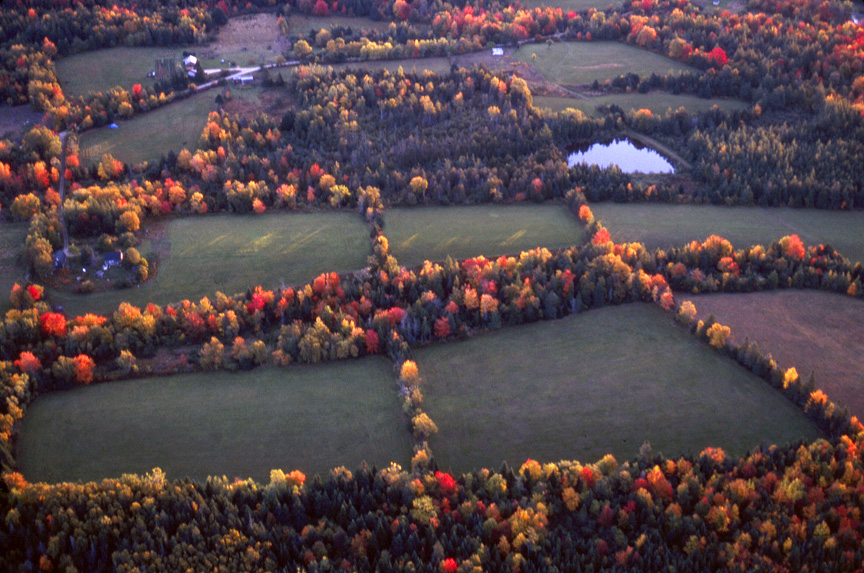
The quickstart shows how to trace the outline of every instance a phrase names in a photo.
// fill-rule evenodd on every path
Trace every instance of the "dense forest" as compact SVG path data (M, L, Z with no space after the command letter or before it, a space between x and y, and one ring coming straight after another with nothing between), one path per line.
M864 269L825 245L807 245L795 234L761 246L733 245L717 235L669 250L650 250L637 243L615 243L590 208L594 202L668 202L854 209L864 206L860 160L864 155L864 30L850 21L852 4L825 0L753 1L741 13L703 8L686 0L635 0L602 10L524 9L518 2L406 0L209 1L15 0L0 9L0 100L44 112L44 121L17 140L0 140L0 216L30 225L22 254L30 280L14 285L10 310L0 322L0 562L6 570L379 570L482 571L714 569L853 570L864 566L862 507L864 425L793 369L783 370L753 343L733 344L730 330L711 317L699 321L686 293L818 289L864 299ZM438 427L423 408L423 378L411 350L435 342L454 342L484 331L636 302L658 304L702 342L740 363L800 407L825 436L813 443L758 447L737 460L716 448L670 460L644 445L635 459L522 464L453 475L440 471L428 440ZM15 453L18 424L40 394L155 373L143 360L192 347L196 350L160 373L206 370L246 370L384 355L391 358L413 451L410 468L336 468L324 477L274 469L267 484L214 477L201 481L153 472L88 483L32 484L19 473ZM352 210L369 226L369 266L346 273L326 272L306 284L224 293L140 308L124 302L110 315L67 316L51 304L42 285L59 285L55 256L68 239L83 265L107 251L122 250L127 286L149 280L155 267L137 251L146 225L171 218L226 212L251 217L268 211ZM64 94L54 65L59 58L112 46L200 46L233 16L261 11L277 13L289 36L291 14L363 16L390 23L387 33L337 29L326 35L292 36L292 69L268 69L267 84L292 102L285 114L249 119L213 111L195 144L150 163L127 164L107 154L91 165L81 157L76 135L196 95L196 83L180 77L75 97ZM607 93L660 92L741 99L746 110L654 113L608 106L595 118L574 110L555 113L536 108L527 81L515 74L453 65L448 73L333 70L328 63L454 55L523 42L598 41L619 41L686 63L693 70L669 76L627 74L589 88ZM507 255L399 265L387 238L387 207L546 201L564 203L586 231L586 244ZM681 178L633 177L616 169L566 165L569 146L622 137L627 131L653 137L679 152L691 166Z

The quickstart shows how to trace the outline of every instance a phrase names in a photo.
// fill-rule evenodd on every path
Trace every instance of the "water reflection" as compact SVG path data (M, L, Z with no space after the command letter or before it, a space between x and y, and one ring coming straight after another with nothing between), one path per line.
M639 146L628 140L620 140L607 144L594 144L585 150L575 151L568 156L568 168L580 163L597 165L602 168L607 168L616 164L624 173L674 173L674 167L661 155L653 149Z

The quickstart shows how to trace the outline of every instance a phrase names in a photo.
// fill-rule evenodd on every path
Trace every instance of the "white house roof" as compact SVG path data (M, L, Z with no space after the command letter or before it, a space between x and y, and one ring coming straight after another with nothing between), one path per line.
M192 55L190 55L183 59L184 65L189 66L193 66L197 65L198 60L196 56Z

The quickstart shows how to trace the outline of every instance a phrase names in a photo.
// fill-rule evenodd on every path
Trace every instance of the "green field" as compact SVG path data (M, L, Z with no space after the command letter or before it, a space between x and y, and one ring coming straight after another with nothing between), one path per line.
M504 460L516 468L529 457L545 463L565 459L592 462L610 452L620 460L633 459L644 440L668 457L697 452L711 445L735 454L743 454L755 445L816 438L820 435L814 424L776 390L674 324L670 315L655 306L635 304L596 310L565 319L502 330L463 342L420 349L414 354L424 381L424 407L440 431L429 441L440 467L462 472L482 467L497 469Z
M839 211L773 208L672 205L660 205L599 203L591 205L595 217L604 224L617 242L642 242L649 248L666 248L670 246L680 246L693 240L703 240L713 233L728 239L737 249L757 244L768 244L787 235L798 234L807 245L829 244L850 260L864 262L864 211Z
M715 105L726 111L747 109L748 104L739 100L719 99L705 99L690 95L661 92L651 92L644 94L634 92L629 94L614 94L596 97L580 98L570 98L550 96L533 96L535 107L548 109L552 111L559 112L569 108L577 109L589 116L598 117L596 108L603 105L617 105L626 111L642 109L648 109L655 115L662 115L669 109L676 110L682 106L691 114L712 110Z
M590 84L596 80L600 82L629 73L635 73L643 77L649 76L653 73L664 75L697 70L679 62L639 48L616 42L561 42L550 45L540 44L525 44L511 54L514 59L534 65L547 80L562 85L581 85ZM536 53L536 59L532 57Z
M153 250L171 250L159 265L156 277L137 288L107 291L88 295L51 292L52 302L63 305L70 316L89 312L112 313L123 300L142 307L149 302L161 304L188 299L196 301L205 296L212 296L217 290L230 295L259 284L269 288L306 282L323 272L352 270L364 267L369 250L366 228L361 219L354 213L273 213L259 216L219 215L178 219L170 222L165 239L153 241Z
M258 13L229 18L228 24L219 29L214 42L205 47L196 48L202 67L206 69L229 67L232 62L240 67L270 63L274 62L287 51L288 45L286 37L280 35L278 25L278 16L274 13Z
M23 248L28 229L28 223L14 223L1 222L0 227L0 316L11 308L9 297L13 285L17 282L23 285L23 269L16 264L20 256L23 256Z
M444 75L448 74L451 68L451 64L448 58L438 57L430 58L417 58L397 60L371 60L360 62L355 62L332 65L333 69L338 70L342 69L357 70L369 70L373 71L381 69L385 69L392 73L396 73L401 67L405 73L415 72L420 73L427 70L439 75Z
M121 161L134 165L144 161L156 161L171 150L178 152L185 147L193 150L197 148L200 135L206 124L208 114L217 108L214 100L217 92L210 91L168 104L127 121L117 121L119 129L111 129L107 127L86 131L79 136L82 159L94 163L98 162L104 154L110 154Z
M410 432L402 415L388 360L372 358L324 365L261 369L245 373L210 372L107 383L41 396L30 408L22 426L19 448L19 464L27 480L49 482L98 480L127 473L142 474L160 466L173 480L187 475L201 480L210 474L269 481L269 471L275 468L323 474L341 464L353 470L364 460L381 468L393 461L407 467L411 453Z
M488 257L515 254L538 246L556 248L582 243L584 236L582 228L566 208L558 205L544 205L480 206L404 208L388 210L385 215L385 234L389 240L391 251L400 263L409 266L419 264L425 260L440 261L449 256L460 259L481 255Z
M56 63L57 75L64 92L67 96L83 96L92 92L105 92L115 87L119 86L129 92L135 83L150 87L155 80L148 77L148 73L155 70L156 59L164 57L174 57L182 60L182 48L119 47L81 53L58 59Z

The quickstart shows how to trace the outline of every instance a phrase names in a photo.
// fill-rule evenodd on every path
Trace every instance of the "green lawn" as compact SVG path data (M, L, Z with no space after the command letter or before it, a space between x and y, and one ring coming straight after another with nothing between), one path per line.
M273 213L259 216L218 215L177 219L169 223L167 235L163 241L154 241L154 249L170 249L170 254L160 263L156 277L137 288L82 295L51 292L52 302L63 304L69 316L92 312L113 312L123 300L139 306L152 302L162 304L188 299L197 301L204 296L212 296L217 290L230 295L259 284L269 288L306 282L323 272L352 270L364 267L369 251L367 232L363 221L354 213Z
M615 94L586 98L570 98L550 96L534 96L533 100L535 107L549 109L556 112L569 108L577 109L589 116L598 117L596 108L603 105L617 105L626 111L642 109L649 109L654 115L662 115L669 109L676 110L682 106L692 114L711 110L715 105L724 111L747 109L748 104L739 100L719 99L705 99L690 95L680 94L676 95L664 92L650 92L646 94L640 94L635 92L630 94Z
M110 154L121 161L134 165L144 161L156 161L171 150L178 152L185 147L191 150L197 149L199 137L206 124L208 114L217 108L214 100L218 91L212 90L185 99L173 102L127 121L117 121L119 129L100 128L84 132L79 137L82 159L96 164L104 154Z
M525 44L511 54L514 59L535 65L546 79L560 85L580 85L591 84L595 80L601 82L629 73L635 73L643 77L649 76L653 73L664 75L697 70L679 62L639 48L616 42L561 42L550 45L542 44ZM532 57L536 53L536 59Z
M182 59L182 48L160 47L156 48L144 47L119 47L81 53L58 59L56 63L57 75L65 94L73 96L83 96L92 92L105 92L115 87L119 86L129 92L135 83L146 87L153 85L154 79L148 77L148 73L155 70L155 63L158 58L171 57Z
M17 282L23 285L24 270L16 264L19 256L23 256L24 243L27 235L28 223L13 223L1 222L0 227L0 315L4 315L11 307L9 300L9 295L13 286Z
M755 445L816 438L820 434L814 424L776 390L694 338L656 306L633 304L587 312L570 318L498 331L460 343L438 345L414 352L424 384L425 409L441 430L429 441L440 467L460 472L482 467L497 469L504 460L516 467L529 457L545 463L564 459L591 462L610 452L620 461L634 458L644 440L668 457L697 452L711 445L735 454L743 454Z
M417 265L425 260L442 261L449 255L455 259L463 259L479 255L492 256L517 254L524 250L539 247L558 248L582 243L584 236L582 228L566 208L558 205L535 205L434 207L390 209L386 212L384 232L390 243L390 250L402 265Z
M396 73L400 67L407 73L415 72L420 73L427 70L439 75L444 75L448 74L451 68L451 64L447 58L439 57L434 57L430 58L418 58L395 60L372 60L331 65L336 70L344 69L355 70L374 70L385 69L392 73Z
M682 245L692 240L704 240L708 235L717 234L727 239L737 248L758 244L768 244L787 235L798 234L807 245L828 243L850 260L864 262L864 211L839 211L773 208L674 205L598 203L591 206L596 218L606 226L616 241L640 241L650 248L663 248Z
M341 464L353 470L364 460L381 468L393 461L407 467L411 454L410 432L402 415L389 361L377 358L323 365L260 369L245 373L210 372L107 383L41 396L30 408L22 426L18 460L28 481L89 481L131 473L142 474L160 466L171 478L191 477L201 479L209 475L250 478L268 483L271 468L323 474Z

